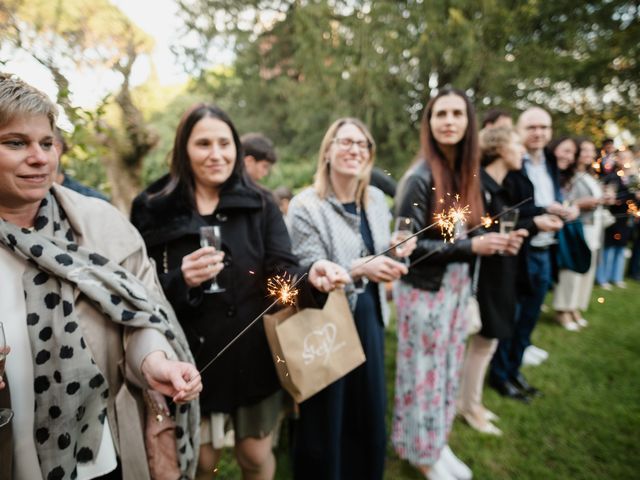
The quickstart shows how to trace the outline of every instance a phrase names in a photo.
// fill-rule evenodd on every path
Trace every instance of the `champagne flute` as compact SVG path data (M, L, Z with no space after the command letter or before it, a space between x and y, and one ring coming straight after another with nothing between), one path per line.
M396 217L394 231L392 237L392 242L401 242L409 237L413 234L413 228L414 224L412 219L408 217ZM395 248L395 254L405 265L409 265L409 259L405 253L404 255L406 244L402 244Z
M0 322L0 374L4 379L4 374L6 358L7 350L6 339L2 322ZM13 416L13 411L8 408L0 408L0 428L4 426L10 422Z
M519 214L519 209L515 209L505 213L501 215L499 222L499 226L500 234L504 234L508 235L514 230L518 220ZM498 254L500 255L504 255L504 251L499 251Z
M221 234L219 226L204 226L200 228L200 243L201 247L213 246L216 250L221 251ZM208 287L204 289L204 293L218 293L223 292L226 290L219 286L215 276L211 281L211 283Z

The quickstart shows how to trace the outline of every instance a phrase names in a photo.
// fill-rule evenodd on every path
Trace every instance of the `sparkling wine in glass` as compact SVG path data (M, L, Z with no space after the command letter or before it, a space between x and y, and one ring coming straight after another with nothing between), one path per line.
M221 251L221 234L219 226L204 226L200 228L200 243L201 247L213 246L216 250ZM204 293L218 293L226 291L219 286L215 277L211 281L210 285L204 289Z
M400 242L405 240L413 234L413 220L408 217L396 217L394 231L392 237L392 241L396 242ZM406 244L402 244L395 248L395 253L404 263L408 265L409 259L405 252Z
M6 343L6 339L2 322L0 322L0 374L4 379L4 374L6 358L8 348ZM0 408L0 428L4 426L10 422L13 416L13 410L6 408Z
M508 235L514 230L518 220L519 214L519 209L515 209L505 213L500 216L499 223L500 234L504 234ZM505 253L501 250L498 254L502 255Z
M506 213L501 216L499 221L500 231L501 234L508 234L512 232L515 228L518 219L519 213L518 208L513 210Z

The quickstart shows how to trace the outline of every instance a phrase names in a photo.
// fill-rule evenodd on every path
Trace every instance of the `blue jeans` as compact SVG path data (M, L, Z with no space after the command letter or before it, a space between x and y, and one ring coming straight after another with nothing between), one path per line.
M531 343L530 339L540 314L541 307L552 283L552 273L551 250L532 250L528 253L527 262L528 272L531 282L532 290L526 294L518 295L516 312L516 320L512 337L500 340L492 360L490 370L490 377L492 381L500 383L512 379L518 375L524 351Z
M629 276L637 280L640 280L640 224L636 224L634 228L634 234L632 250L632 255L629 264Z
M619 282L623 280L624 272L624 246L608 246L603 249L596 273L596 282L599 284Z

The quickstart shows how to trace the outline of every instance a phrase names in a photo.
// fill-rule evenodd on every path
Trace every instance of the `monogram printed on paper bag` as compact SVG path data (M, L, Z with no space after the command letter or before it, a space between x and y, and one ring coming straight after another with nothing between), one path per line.
M308 365L318 358L324 357L323 363L326 364L329 360L332 353L338 351L347 344L343 341L335 346L337 328L334 323L328 323L320 329L314 330L304 337L302 357L305 365Z

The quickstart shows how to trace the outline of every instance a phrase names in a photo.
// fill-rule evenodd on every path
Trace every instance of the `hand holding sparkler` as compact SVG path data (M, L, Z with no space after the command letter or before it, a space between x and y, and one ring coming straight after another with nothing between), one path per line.
M574 220L579 214L579 210L572 206L568 205L564 205L557 202L553 202L552 204L546 207L546 211L550 214L555 215L560 218L564 220L569 221Z
M533 218L533 220L538 229L543 232L555 232L560 230L563 226L563 222L558 216L549 214L543 214L537 216Z
M408 272L408 267L403 263L386 256L378 254L379 255L358 258L352 263L351 270L351 278L356 281L365 276L368 280L375 282L387 282L395 280Z
M508 244L507 248L505 250L505 254L512 256L517 255L523 243L525 238L529 236L528 230L524 229L519 229L513 231L509 233Z
M194 385L201 384L201 375L207 369L219 358L240 338L257 322L261 319L279 303L286 305L290 305L295 304L299 292L297 286L307 277L307 273L303 273L294 283L288 276L277 276L269 279L267 285L269 294L276 299L232 339L198 372L185 378L187 382L186 388L192 389ZM320 273L325 269L331 270L330 279L342 278L341 270L345 274L344 269L336 264L325 260L320 260L313 265L320 263L316 268L316 275L320 278L325 279L329 282L326 275ZM173 398L173 402L184 401L179 394Z
M463 234L468 234L481 228L489 228L497 219L510 212L518 208L532 200L532 197L528 197L509 208L492 217L488 216L483 216L480 223L464 231L456 233L455 237L452 241L458 238ZM412 267L436 254L437 253L443 250L447 247L446 236L445 239L445 243L438 249L433 250L416 259L411 263L410 267ZM475 245L478 247L490 249L491 245L484 244L480 243ZM562 222L558 218L557 220L560 224L560 228L562 228ZM495 250L495 245L491 248ZM484 235L482 236L485 237L490 234ZM477 239L482 237L473 237ZM443 232L444 237L446 232ZM472 240L472 246L473 244L473 238ZM487 255L491 253L486 253Z
M471 239L471 249L474 254L483 256L492 255L501 252L505 252L509 245L509 235L495 232L489 232Z
M309 273L309 282L319 291L327 293L332 291L337 288L343 288L346 284L351 283L351 278L345 269L336 263L325 260L317 260L311 267Z
M172 397L174 402L178 403L191 401L196 398L202 390L202 384L196 367L192 364L168 359L163 351L154 351L146 356L141 367L141 371L145 379L151 388L165 395Z

